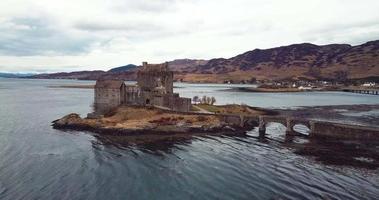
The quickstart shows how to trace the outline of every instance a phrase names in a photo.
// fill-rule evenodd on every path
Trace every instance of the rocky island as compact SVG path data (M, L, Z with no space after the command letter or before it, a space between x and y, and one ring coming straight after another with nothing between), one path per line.
M168 64L149 64L144 62L142 67L138 72L136 85L125 85L124 81L116 80L97 80L95 87L94 112L88 114L87 118L82 118L77 114L73 113L66 116L53 122L53 127L57 129L62 129L85 130L107 134L118 134L127 135L147 133L157 133L161 134L174 133L191 133L195 132L200 133L224 133L229 132L238 133L239 131L244 132L257 126L257 122L253 121L243 124L238 121L241 116L257 117L263 114L273 114L261 109L256 109L243 105L230 105L224 106L198 105L192 106L190 98L184 98L173 92L173 72L168 69Z
M224 115L208 114L196 112L180 113L153 107L129 106L121 106L104 115L93 118L82 118L77 114L73 113L66 116L53 122L53 127L57 129L85 130L105 134L118 135L153 134L151 133L162 134L193 133L218 133L222 134L229 133L235 133L233 134L243 133L253 128L258 125L255 123L246 124L242 126L237 125L233 122L229 123L225 119ZM250 113L251 117L254 113ZM259 111L258 112L263 113L263 111Z

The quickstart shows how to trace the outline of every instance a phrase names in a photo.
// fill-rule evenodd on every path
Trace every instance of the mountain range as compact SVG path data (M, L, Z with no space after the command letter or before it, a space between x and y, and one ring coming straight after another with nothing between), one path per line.
M18 78L29 77L35 75L34 73L1 73L0 71L0 77L5 78Z
M334 80L341 81L355 79L372 79L379 80L379 40L355 46L347 44L343 44L317 45L308 43L296 44L268 49L255 49L230 58L218 58L209 60L187 59L181 59L170 61L169 66L175 73L175 79L187 82L212 82L216 83L229 82L250 82L254 80ZM85 71L66 73L42 74L32 76L29 78L67 78L72 79L95 80L99 78L114 79L135 80L138 66L134 65L128 65L120 67L114 68L108 71Z

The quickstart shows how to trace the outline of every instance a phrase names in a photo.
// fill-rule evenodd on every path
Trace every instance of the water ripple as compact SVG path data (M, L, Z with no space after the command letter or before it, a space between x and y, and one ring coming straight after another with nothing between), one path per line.
M286 138L282 125L275 124L269 125L267 138L260 138L256 128L245 135L233 136L228 135L155 138L149 135L149 140L133 137L111 137L82 132L65 132L53 130L49 122L65 114L72 112L87 113L90 109L89 105L93 98L93 93L89 90L48 89L46 85L67 83L72 85L74 81L61 81L45 80L38 82L27 80L20 80L20 82L8 81L2 86L10 89L0 90L0 106L0 119L0 199L178 199L379 199L379 170L354 166L325 163L318 154L304 155L297 153L302 149L330 150L328 152L339 152L333 148L333 143L319 143L302 138ZM338 150L354 154L352 158L369 158L378 163L379 144L364 145L358 148L353 144L338 144ZM222 102L235 98L228 94L203 85L199 90L207 90L220 97ZM364 100L353 97L348 102L375 102L374 96ZM196 86L187 85L180 91L189 91L188 96L196 90ZM336 95L335 102L341 99L337 94L319 94L326 98ZM303 101L309 97L300 96L296 101ZM244 94L243 99L254 99L248 94ZM270 99L269 95L256 98ZM330 160L336 157L327 155Z

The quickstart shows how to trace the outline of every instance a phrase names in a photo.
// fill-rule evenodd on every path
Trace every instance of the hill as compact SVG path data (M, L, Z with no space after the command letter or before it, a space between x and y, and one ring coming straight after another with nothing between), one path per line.
M361 45L353 46L346 44L317 45L308 43L296 44L268 49L257 49L243 53L231 58L220 58L208 60L186 59L181 59L170 61L168 66L175 72L175 79L188 82L206 82L221 83L226 81L235 83L244 82L249 82L252 80L297 80L301 79L314 80L332 80L343 81L353 79L362 79L379 80L379 40L365 43ZM102 71L88 71L65 73L48 74L32 76L32 78L70 78L78 79L95 80L99 78L133 80L135 80L138 66L134 65L127 65L120 67L114 68L106 72Z
M94 71L86 71L68 72L50 73L40 74L34 75L27 78L42 79L69 79L88 80L96 80L106 74L106 72L100 70L96 70Z
M198 66L204 65L208 63L208 60L189 59L188 59L178 59L168 62L169 64L170 69L177 72L188 72L193 71L194 68Z
M108 71L97 70L91 71L83 71L69 72L49 73L33 75L28 77L28 78L39 79L67 79L88 80L107 79L134 80L135 78L135 70L138 66L131 64L123 66L113 68Z
M7 78L19 78L26 77L34 75L35 74L27 73L1 73L0 71L0 77Z
M118 67L114 68L113 68L107 72L115 73L118 73L128 71L135 70L138 66L133 64L129 64L127 65Z
M209 60L206 64L195 66L193 70L178 78L191 82L195 81L218 82L228 80L233 82L248 81L253 78L260 79L274 80L293 79L308 79L312 80L321 79L335 80L358 79L362 79L372 77L379 77L379 40L356 46L352 46L347 44L333 44L320 46L308 43L285 46L263 50L259 49L252 50L228 59L221 58Z

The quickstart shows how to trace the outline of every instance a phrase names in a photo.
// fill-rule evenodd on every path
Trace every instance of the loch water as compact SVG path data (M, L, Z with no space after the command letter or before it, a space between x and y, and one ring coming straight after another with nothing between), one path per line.
M93 100L93 90L49 87L61 85L94 84L90 81L7 79L0 79L0 199L160 199L342 199L379 199L379 169L375 168L339 165L332 162L326 163L315 157L296 153L295 144L308 144L308 138L292 138L292 142L287 142L282 126L273 124L268 127L268 135L266 139L259 138L256 128L244 135L199 136L151 140L144 138L106 137L87 132L53 130L50 122L72 112L78 113L84 116L90 111ZM218 104L233 103L244 103L249 105L269 108L326 105L375 104L379 104L379 96L363 95L350 93L332 92L297 93L246 93L225 91L229 88L238 86L207 84L182 84L176 84L175 91L186 97L209 95L215 96ZM371 160L363 155L355 158L364 162ZM372 152L379 152L379 144L370 147ZM354 147L352 153L360 150Z

